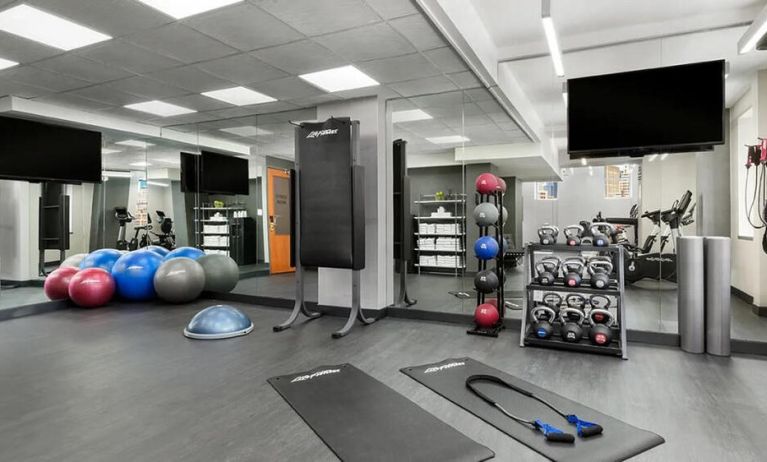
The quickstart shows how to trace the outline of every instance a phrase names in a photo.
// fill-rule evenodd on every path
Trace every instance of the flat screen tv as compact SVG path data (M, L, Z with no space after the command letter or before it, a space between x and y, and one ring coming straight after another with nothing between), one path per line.
M67 183L77 183L86 182L97 183L102 182L101 133L97 132L8 117L0 117L0 178L27 181L53 181Z
M686 152L711 149L715 145L724 143L724 86L725 64L723 60L572 79L567 81L568 109L568 151L572 157L587 157L621 155L641 155L660 152Z
M180 184L182 192L195 193L200 193L200 173L202 156L197 154L187 153L182 152L180 155L181 165Z
M202 192L214 194L231 195L249 195L248 170L248 160L232 156L203 151L202 156L201 185Z

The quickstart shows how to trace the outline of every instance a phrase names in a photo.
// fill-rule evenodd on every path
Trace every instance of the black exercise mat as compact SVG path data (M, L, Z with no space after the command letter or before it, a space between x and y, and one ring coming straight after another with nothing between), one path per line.
M323 366L305 372L271 378L268 381L334 453L343 461L483 461L494 457L494 453L441 421L389 387L350 364Z
M635 427L522 380L470 358L454 358L426 365L403 368L402 372L457 405L461 407L542 455L550 459L570 462L587 461L618 461L628 459L663 443L664 439L657 434ZM493 375L536 394L566 412L576 414L579 418L600 424L604 429L604 434L586 439L576 436L575 444L551 443L545 440L542 434L512 420L471 392L465 385L465 379L474 374ZM576 434L576 429L552 410L536 401L494 384L478 382L474 384L477 389L488 394L502 406L514 414L526 418L540 419L568 433Z

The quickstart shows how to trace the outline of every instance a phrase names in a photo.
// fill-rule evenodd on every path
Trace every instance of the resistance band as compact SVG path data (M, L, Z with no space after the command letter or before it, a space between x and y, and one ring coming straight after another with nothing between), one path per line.
M574 443L574 436L540 420L527 420L514 415L491 398L475 388L474 383L482 381L494 383L505 387L537 401L545 405L564 418L569 423L576 426L578 436L585 438L601 434L604 430L600 425L580 419L575 414L566 414L547 401L531 392L509 383L495 376L481 374L468 377L465 383L467 388L475 394L510 418L521 424L526 425L534 430L539 431L544 435L547 441L567 443Z

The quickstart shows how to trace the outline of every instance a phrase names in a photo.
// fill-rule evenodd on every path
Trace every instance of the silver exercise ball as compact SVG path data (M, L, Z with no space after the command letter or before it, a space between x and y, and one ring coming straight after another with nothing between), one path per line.
M170 303L182 303L189 302L196 299L200 295L204 288L205 284L205 272L200 264L190 258L175 258L162 263L157 270L154 276L154 288L159 298Z
M227 255L215 254L201 256L197 261L203 268L205 275L205 291L226 293L231 291L237 284L239 280L239 269L235 261Z
M79 268L80 264L84 258L89 254L85 253L78 253L80 254L75 254L68 257L60 264L60 267L74 267Z

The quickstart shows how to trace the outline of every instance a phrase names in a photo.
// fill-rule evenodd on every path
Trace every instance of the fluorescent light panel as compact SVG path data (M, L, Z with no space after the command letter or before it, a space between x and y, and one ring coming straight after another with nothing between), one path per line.
M236 87L212 91L202 93L202 95L238 106L251 105L277 101L276 99L269 96L247 88L239 86L241 87Z
M756 17L740 39L737 45L739 54L743 54L748 53L754 50L759 42L767 32L767 6L765 6Z
M379 85L379 83L353 66L350 65L301 75L299 75L300 78L321 89L328 92L335 92L375 86Z
M244 137L261 136L270 135L274 132L253 126L243 126L241 127L237 127L225 128L221 129L221 131Z
M198 112L197 111L161 101L154 100L145 102L126 105L125 108L157 115L163 117L167 117Z
M147 167L152 165L153 164L144 161L140 161L138 162L131 163L128 165L132 166L137 167Z
M658 156L658 154L653 154L649 156L648 161L649 162L653 162Z
M466 137L458 135L450 135L452 136L431 137L427 137L426 140L434 144L454 144L458 143L467 142L471 140Z
M128 178L132 177L130 172L118 171L109 171L105 170L104 172L103 170L103 176L105 176L109 178Z
M554 67L555 72L557 76L562 77L566 74L565 73L563 65L562 56L553 22L552 17L544 17L542 20L548 46Z
M18 62L13 61L1 58L0 59L0 70L5 69L12 67L13 67L19 64Z
M586 166L587 164L587 160L584 156L582 159L581 157L581 165Z
M159 182L153 181L147 181L147 184L156 186L165 187L169 187L170 185L166 183Z
M0 30L13 34L63 50L68 51L103 41L110 40L112 37L27 5L22 4L0 12Z
M122 151L115 149L106 148L102 148L101 153L104 154L113 154L117 153L122 152Z
M665 153L661 155L660 158L661 161L665 160L668 156L669 154L667 153Z
M168 15L176 19L181 19L208 11L216 9L243 1L244 0L139 0L139 1Z
M126 140L115 142L115 144L120 145L127 146L131 147L144 148L155 146L154 144L139 140L130 139Z
M416 109L412 110L408 110L398 111L392 113L392 123L399 123L433 119L433 117L424 111L420 109Z

